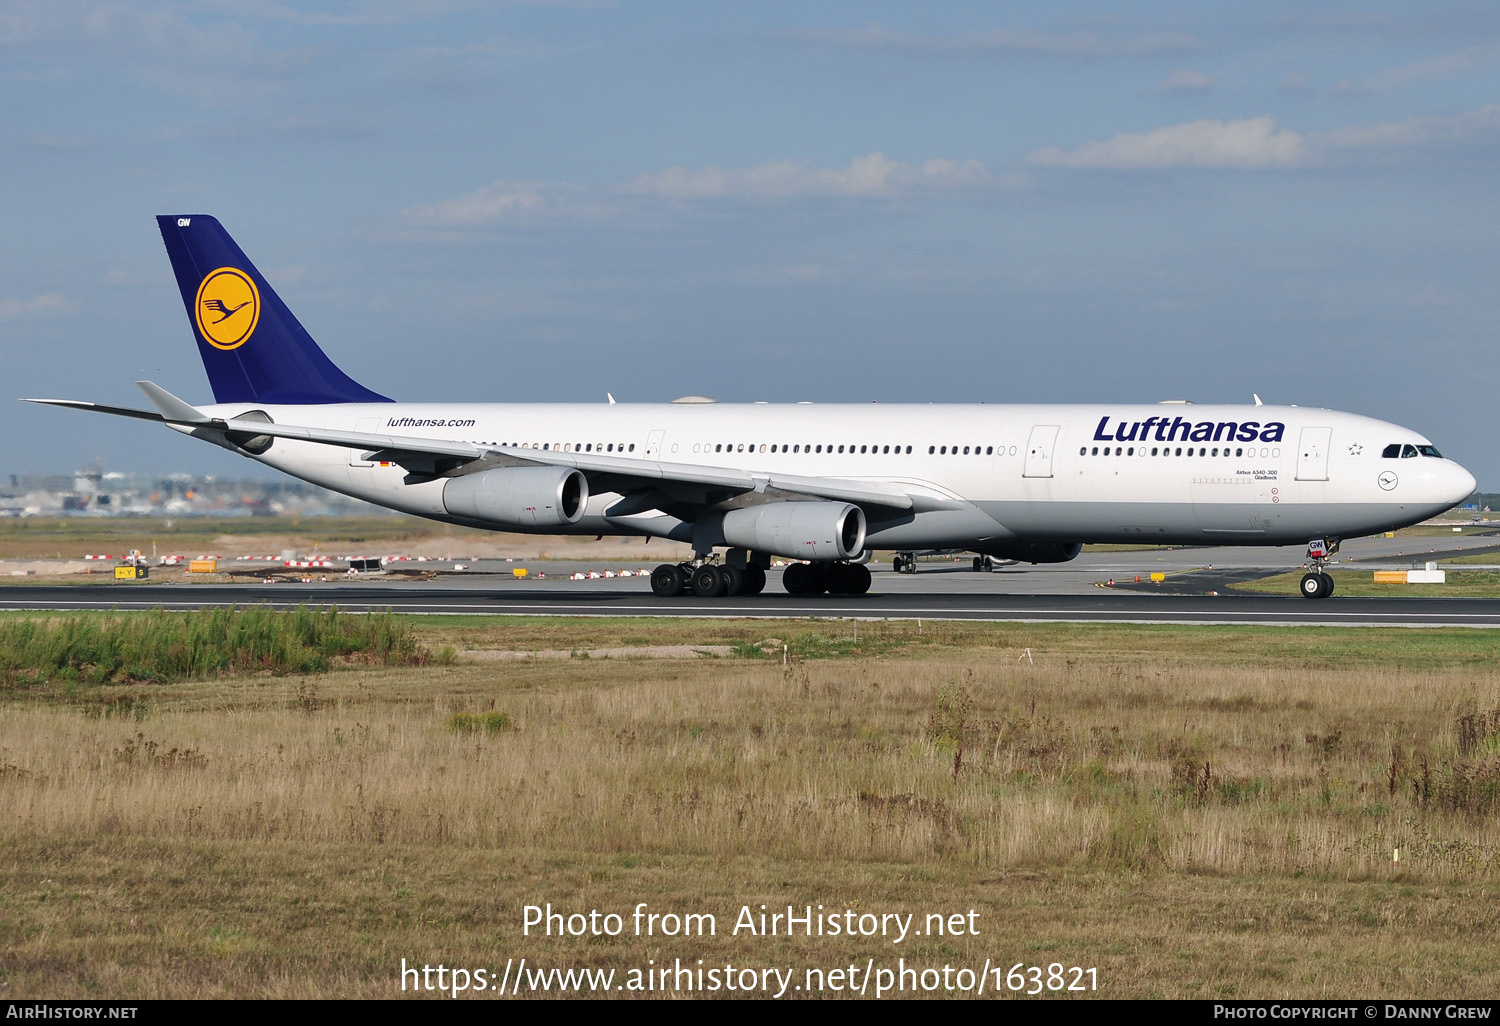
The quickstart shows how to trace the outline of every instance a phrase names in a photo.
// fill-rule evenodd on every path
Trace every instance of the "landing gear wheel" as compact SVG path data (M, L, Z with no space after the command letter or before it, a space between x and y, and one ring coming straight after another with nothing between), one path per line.
M975 556L972 562L972 567L974 572L981 572L985 570L983 558Z
M1307 573L1302 578L1300 584L1300 590L1303 597L1310 599L1322 599L1332 590L1330 584L1325 581L1325 575L1318 573Z
M826 566L821 564L790 563L783 573L783 585L789 594L809 596L821 594L828 590L829 577Z
M757 595L763 591L767 582L767 576L764 569L757 567L748 567L744 572L743 595Z
M835 594L850 594L853 582L852 569L851 565L843 563L836 563L828 568L826 578L828 591Z
M892 557L892 571L899 574L904 572L905 565L903 556L898 553Z
M852 563L848 567L849 574L847 580L846 594L857 595L868 593L872 580L870 571L866 566Z
M830 564L824 563L809 564L810 576L809 594L820 595L830 590L831 578L831 569Z
M694 571L691 578L691 587L694 595L700 598L714 598L722 596L727 589L728 582L718 567L711 564L705 564Z
M1325 589L1324 593L1322 597L1330 597L1334 592L1334 580L1330 574L1323 572L1319 574L1323 578Z
M687 587L687 577L677 565L663 564L654 569L650 578L652 591L656 596L668 598L681 596Z
M731 566L720 567L720 573L725 581L724 594L730 597L736 597L744 593L745 579L745 572Z
M810 594L811 580L811 569L808 564L798 563L789 563L783 574L783 586L788 593L794 595Z

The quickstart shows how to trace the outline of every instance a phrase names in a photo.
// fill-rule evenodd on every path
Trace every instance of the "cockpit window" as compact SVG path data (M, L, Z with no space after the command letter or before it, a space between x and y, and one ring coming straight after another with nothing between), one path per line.
M1434 446L1428 445L1417 446L1417 448L1420 454L1425 457L1438 458L1443 458L1438 450Z
M1414 458L1419 455L1415 446L1410 444L1407 444L1402 446L1401 458Z
M1400 454L1401 445L1398 443L1388 445L1383 449L1382 458L1398 458Z

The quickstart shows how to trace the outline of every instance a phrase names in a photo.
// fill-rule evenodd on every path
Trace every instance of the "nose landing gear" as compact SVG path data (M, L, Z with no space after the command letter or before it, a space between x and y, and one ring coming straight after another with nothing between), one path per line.
M1314 539L1308 543L1307 556L1310 571L1303 576L1300 583L1300 592L1304 598L1313 599L1327 598L1334 593L1334 579L1323 569L1329 560L1339 550L1339 539Z

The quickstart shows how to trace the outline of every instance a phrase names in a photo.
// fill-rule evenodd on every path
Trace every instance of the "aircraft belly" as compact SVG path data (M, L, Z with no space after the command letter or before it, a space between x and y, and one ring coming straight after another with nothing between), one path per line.
M870 522L867 526L866 548L899 548L968 547L982 541L1011 540L1017 537L978 507L968 507L963 509L932 511L905 515L896 519Z
M1040 503L1000 500L979 503L984 511L1019 537L1028 539L1091 542L1096 541L1183 542L1200 540L1201 536L1190 508L1181 503L1173 502L1098 500L1056 501Z

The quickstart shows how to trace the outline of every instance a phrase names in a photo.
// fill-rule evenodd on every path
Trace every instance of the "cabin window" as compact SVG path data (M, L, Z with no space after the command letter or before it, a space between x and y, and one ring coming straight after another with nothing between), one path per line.
M1125 455L1129 456L1134 455L1134 447L1128 447Z
M628 451L633 452L635 448L635 447L634 443L631 443L628 448Z

